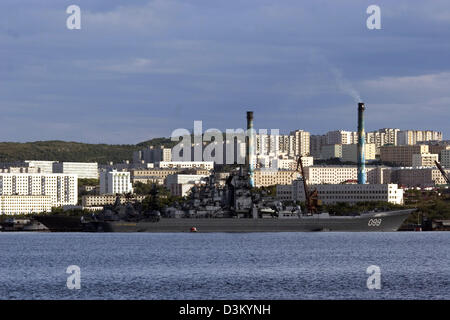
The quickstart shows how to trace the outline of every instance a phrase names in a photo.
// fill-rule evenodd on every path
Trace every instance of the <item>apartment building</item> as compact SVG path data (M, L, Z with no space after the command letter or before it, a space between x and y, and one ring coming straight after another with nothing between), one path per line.
M99 177L98 167L98 163L94 162L89 163L87 162L54 162L53 165L53 172L55 173L76 174L79 179L98 179Z
M424 154L413 154L412 159L412 166L415 167L434 167L435 165L435 161L438 161L438 154L422 153Z
M46 198L39 199L37 198L26 198L21 202L20 196L49 196L50 198L52 207L58 207L66 205L76 205L78 198L78 185L77 176L72 174L54 174L32 173L0 173L0 196L19 196L19 198L7 198L11 201L16 201L17 204L23 203L28 208L33 202L38 201L41 205L46 206L47 202ZM22 211L28 209L19 209Z
M355 203L359 202L376 201L390 202L396 204L403 204L403 190L399 188L396 184L321 184L317 185L308 185L309 190L318 190L318 199L322 201L323 204L332 204L340 202ZM280 200L287 200L305 202L305 196L303 182L301 179L297 179L289 186L277 186L277 198Z
M130 172L112 170L114 171L104 171L100 172L100 194L120 194L133 193L133 190L130 177Z
M53 173L53 164L57 161L51 161L33 160L25 160L24 162L30 167L40 168L40 173L49 174Z
M413 165L413 154L429 154L429 145L403 145L401 146L382 146L380 149L380 160L387 163L391 163L396 165L410 167Z
M440 132L429 130L401 130L397 134L398 145L414 145L422 142L433 141L442 141L442 132Z
M349 181L357 181L357 166L339 165L329 166L319 165L315 165L304 168L306 181L310 184L338 184ZM372 166L366 166L367 179L368 183L372 184L380 182L379 171L376 167Z
M290 134L295 137L294 138L294 148L295 156L296 156L300 155L305 156L310 154L310 133L303 130L295 130L297 131L292 131Z
M0 215L9 215L28 214L48 212L51 212L52 206L52 197L48 195L0 195Z
M293 180L299 176L298 172L294 170L284 170L262 169L258 169L254 171L254 182L256 187L270 186L274 185L283 184L291 184Z

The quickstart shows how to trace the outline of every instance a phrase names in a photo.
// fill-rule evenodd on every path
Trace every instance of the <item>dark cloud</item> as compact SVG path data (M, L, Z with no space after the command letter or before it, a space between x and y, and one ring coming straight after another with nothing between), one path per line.
M449 56L450 50L450 2L438 0L430 2L403 0L395 1L376 1L381 8L382 30L367 30L366 25L366 9L373 1L296 1L292 0L278 1L257 0L235 1L186 0L128 1L122 0L32 1L3 0L0 4L0 108L3 121L0 131L1 141L22 141L56 139L116 143L135 143L155 136L167 136L178 127L191 128L194 120L204 120L203 128L235 128L245 126L245 110L254 109L256 125L261 128L279 128L282 133L298 128L317 133L338 129L356 129L355 92L367 103L367 125L369 129L391 127L441 130L447 136L450 76ZM67 30L65 9L75 2L82 8L82 30Z

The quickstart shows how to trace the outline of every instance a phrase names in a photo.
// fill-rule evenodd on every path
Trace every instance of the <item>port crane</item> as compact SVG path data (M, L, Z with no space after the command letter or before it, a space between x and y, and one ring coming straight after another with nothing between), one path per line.
M306 212L307 214L311 214L318 213L318 208L319 202L318 197L318 193L317 189L314 190L310 192L307 185L304 173L304 170L302 161L302 157L301 154L298 158L297 162L296 171L297 171L301 174L302 178L305 196L306 201L305 202Z
M450 185L450 179L443 168L440 164L439 162L435 161L434 161L437 167L443 176L446 181L446 183Z

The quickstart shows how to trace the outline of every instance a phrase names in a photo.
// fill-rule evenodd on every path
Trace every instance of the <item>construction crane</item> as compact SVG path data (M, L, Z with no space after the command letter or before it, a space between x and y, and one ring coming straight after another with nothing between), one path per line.
M435 161L435 163L437 167L443 176L447 183L448 184L450 185L450 179L443 168L439 163L440 162Z
M310 192L307 185L304 173L304 170L302 162L302 157L301 155L298 157L296 171L300 172L302 178L305 196L306 202L305 200L306 212L308 214L313 214L318 212L318 204L319 206L318 193L316 188L315 190Z

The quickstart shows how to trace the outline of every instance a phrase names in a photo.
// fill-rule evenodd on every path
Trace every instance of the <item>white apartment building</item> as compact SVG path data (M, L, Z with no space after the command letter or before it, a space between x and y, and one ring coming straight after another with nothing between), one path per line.
M435 165L435 161L438 161L439 154L424 153L422 154L413 154L412 157L412 166L415 167L434 167Z
M44 173L48 174L53 173L53 164L57 161L50 161L32 160L26 160L23 162L27 163L29 167L33 167L38 168L40 169L40 173Z
M188 168L198 168L210 170L214 169L214 162L212 161L161 161L159 164L159 168L177 168L181 169Z
M91 163L83 162L64 162L60 163L53 163L53 171L54 173L77 174L79 179L98 179L99 177L98 168L98 164L95 162Z
M52 206L52 197L47 195L0 195L0 215L32 214L35 213L51 212Z
M400 129L383 128L376 131L368 132L366 135L366 143L376 144L375 145L377 149L377 154L379 153L379 149L381 146L388 145L396 145L398 144L397 140L398 132L400 132Z
M318 185L308 185L309 190L317 190L319 200L321 200L323 204L331 204L341 202L355 203L359 202L376 201L390 202L396 204L403 204L403 190L399 188L396 184L366 184L362 185L358 184L320 184ZM303 182L301 179L296 179L291 185L277 186L277 198L281 200L301 201L305 201ZM292 199L288 199L290 195Z
M345 145L342 145L342 155L341 160L345 162L350 162L357 163L357 153L358 145L356 144L349 144ZM365 160L375 160L376 158L376 148L375 144L370 143L366 143L368 144L365 144Z
M112 170L114 171L104 171L100 172L100 194L118 194L133 193L132 185L130 179L130 172Z
M318 165L315 165L304 168L306 180L307 180L308 184L339 184L348 181L357 180L357 166L337 165L330 166ZM366 166L367 179L368 183L378 183L379 179L378 174L377 167Z
M432 141L442 141L442 132L435 131L429 130L403 130L398 132L397 137L398 145L414 145L421 142Z
M310 154L310 133L306 131L300 130L295 130L297 131L292 131L290 134L295 137L294 138L294 148L295 156L302 155L306 156Z
M14 201L20 205L21 201L20 196L50 196L52 207L58 207L66 205L76 205L78 200L78 183L77 176L72 174L53 174L31 173L0 173L0 196L19 196L19 198L15 199L10 198L9 200ZM24 206L32 206L32 203L39 201L43 205L47 205L46 199L24 198L23 202ZM19 209L23 211L28 209Z

